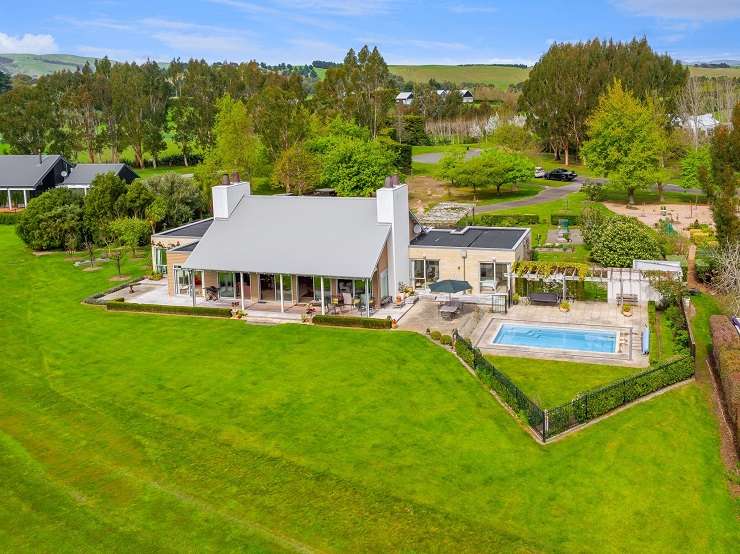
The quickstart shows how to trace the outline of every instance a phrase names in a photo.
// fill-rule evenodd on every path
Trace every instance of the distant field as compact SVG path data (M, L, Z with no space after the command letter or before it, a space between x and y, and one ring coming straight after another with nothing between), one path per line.
M19 74L24 74L36 77L63 70L76 71L77 67L82 67L87 62L94 64L95 58L61 54L40 55L30 54L0 54L0 69L12 75Z
M690 72L692 76L719 77L726 76L740 78L740 67L720 68L712 68L690 67Z
M492 65L475 65L467 66L445 65L392 65L388 67L392 73L412 82L427 82L431 77L439 81L449 81L457 83L469 82L491 84L500 89L506 89L510 85L526 80L529 70L521 68Z

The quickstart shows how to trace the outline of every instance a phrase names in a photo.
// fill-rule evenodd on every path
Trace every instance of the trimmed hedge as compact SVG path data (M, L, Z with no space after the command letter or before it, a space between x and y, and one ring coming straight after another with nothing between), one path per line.
M99 300L107 295L118 291L128 287L133 284L139 283L146 277L138 277L140 278L133 279L117 285L113 287L102 292L96 293L92 295L85 298L83 302L87 304L98 305L105 305L107 302Z
M717 349L726 348L740 348L740 338L734 326L731 322L729 317L722 315L711 315L709 321L713 348Z
M108 311L120 311L185 315L230 318L232 314L230 308L209 307L195 306L170 306L124 302L116 302L113 301L104 303Z
M580 215L572 213L552 213L550 216L550 223L553 225L559 225L559 221L562 219L569 219L569 226L576 226L580 224Z
M19 219L19 214L16 212L5 212L0 214L0 225L16 225Z
M582 394L567 404L547 410L548 418L547 438L558 434L570 428L596 418L632 401L689 378L694 374L694 363L692 358L688 356L669 361L664 364L627 378Z
M521 225L535 225L540 223L540 217L535 214L481 214L474 217L467 216L458 221L457 227L461 228L474 225L495 227L499 226L504 227L509 227Z
M347 327L353 327L371 329L390 329L392 326L392 321L389 319L381 319L351 316L316 315L311 319L315 325L323 325Z

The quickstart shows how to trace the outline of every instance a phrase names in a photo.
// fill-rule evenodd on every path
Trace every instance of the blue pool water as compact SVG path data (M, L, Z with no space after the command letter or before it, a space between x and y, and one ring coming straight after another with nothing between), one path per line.
M583 351L591 352L612 353L616 351L617 336L616 331L600 330L585 330L572 328L541 327L534 325L514 324L503 324L491 344Z

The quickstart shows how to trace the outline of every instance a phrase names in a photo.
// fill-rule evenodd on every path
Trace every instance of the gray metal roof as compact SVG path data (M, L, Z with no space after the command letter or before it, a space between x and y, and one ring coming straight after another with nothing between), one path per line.
M113 173L120 176L123 172L127 173L130 171L136 178L136 174L124 163L109 164L79 164L70 170L69 175L63 180L63 185L68 186L89 186L98 174Z
M433 229L423 233L411 241L411 246L483 249L513 249L529 230L525 228L496 228L468 227L462 230L441 230Z
M253 272L363 278L371 278L390 231L390 224L377 224L376 199L370 198L245 196L240 201L228 219L214 219L213 223L183 266L187 268Z
M153 237L192 237L201 238L210 227L213 220L213 218L207 218L207 219L191 222L184 225L157 233Z
M35 188L46 175L62 157L59 155L42 155L42 163L39 163L39 155L2 155L0 158L0 188Z
M198 241L197 241L183 245L170 249L170 251L179 252L192 252L195 248L198 243Z

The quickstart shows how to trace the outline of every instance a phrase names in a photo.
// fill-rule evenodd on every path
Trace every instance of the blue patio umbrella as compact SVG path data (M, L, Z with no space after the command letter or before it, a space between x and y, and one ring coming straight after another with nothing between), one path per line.
M436 293L450 293L450 301L452 294L472 289L472 286L467 281L447 279L445 280L438 281L429 285L430 291Z

